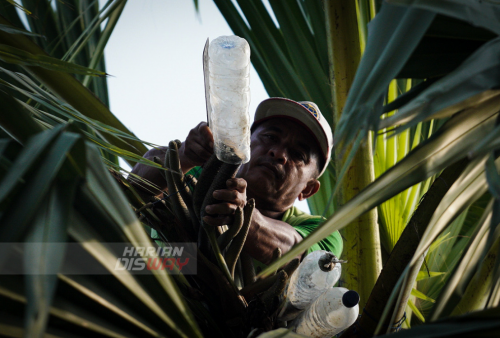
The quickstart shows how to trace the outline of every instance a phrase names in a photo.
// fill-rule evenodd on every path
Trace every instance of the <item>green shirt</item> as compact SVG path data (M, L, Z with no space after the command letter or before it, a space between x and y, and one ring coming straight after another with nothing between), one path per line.
M294 206L285 212L281 220L289 224L300 234L302 238L306 237L325 221L325 217L310 215L300 210ZM321 250L325 250L331 252L339 258L343 249L343 244L342 239L338 231L335 231L326 238L310 247L307 251L307 254L314 251ZM200 167L196 167L187 172L196 178L198 178L202 170Z
M304 239L326 220L320 216L310 215L300 210L294 206L286 211L282 218L282 221L290 224ZM307 251L307 254L319 250L325 250L331 252L336 256L340 258L343 248L343 241L338 231L335 231L326 238L310 247Z

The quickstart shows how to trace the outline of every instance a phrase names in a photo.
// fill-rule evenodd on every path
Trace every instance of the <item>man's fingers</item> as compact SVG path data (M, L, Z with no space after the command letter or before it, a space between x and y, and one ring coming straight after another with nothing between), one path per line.
M210 130L205 122L200 122L197 126L191 129L186 139L183 143L180 150L181 166L186 168L201 165L207 162L213 153L213 138Z
M212 154L213 152L213 142L211 143L206 140L202 137L198 135L198 137L194 139L194 141L192 145L193 147L197 147L201 149L203 149L204 152Z
M201 122L198 126L198 130L200 135L202 139L203 145L207 147L208 149L213 151L213 144L214 142L213 135L210 129L205 122Z
M233 218L228 216L222 217L216 217L208 216L204 216L203 219L203 221L210 225L215 226L229 225L232 224L233 220Z
M235 204L227 203L217 203L219 204L214 204L206 206L205 211L206 212L213 215L231 215L235 213L237 207Z
M213 152L209 149L207 149L199 144L198 143L194 143L188 148L186 148L186 156L193 159L196 158L202 159L204 163L206 161L209 159Z
M214 191L213 196L215 198L218 200L228 202L236 206L244 207L246 204L246 194L242 193L241 193L236 190L222 189L224 190L218 190Z
M239 192L235 190L222 189L224 190L217 190L213 192L213 197L219 200L223 201L232 202L236 202L237 198L238 199Z
M228 188L230 189L234 189L240 192L240 193L244 193L246 191L247 183L245 179L241 178L230 178L232 179L228 179L226 183Z

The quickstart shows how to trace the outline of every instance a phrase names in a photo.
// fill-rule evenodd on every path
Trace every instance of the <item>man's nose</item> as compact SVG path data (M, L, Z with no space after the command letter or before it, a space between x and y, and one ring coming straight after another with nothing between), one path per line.
M272 158L280 164L285 165L288 159L288 158L286 150L282 147L276 146L270 149L269 153Z

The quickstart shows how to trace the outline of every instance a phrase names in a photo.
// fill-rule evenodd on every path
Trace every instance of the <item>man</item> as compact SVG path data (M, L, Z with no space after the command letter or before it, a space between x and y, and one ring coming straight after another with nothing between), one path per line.
M251 158L249 162L242 165L236 178L227 181L227 189L214 191L214 196L220 203L207 206L205 211L212 216L205 216L205 222L214 226L229 224L236 209L245 205L248 198L255 198L256 204L244 250L257 260L265 264L270 262L274 249L279 247L283 254L310 233L324 221L323 217L307 215L292 206L296 199L303 200L314 195L320 188L319 176L325 171L331 156L332 142L332 133L330 127L315 104L311 102L297 102L283 98L271 98L261 102L256 111L254 122L251 129ZM213 153L213 136L207 124L203 122L192 129L179 150L182 171L186 173L195 167L203 165ZM342 250L342 241L339 233L335 232L319 243L310 248L308 252L322 249L330 251L339 257ZM166 189L166 183L158 169L139 164L134 167L133 172L157 184L161 190ZM163 158L165 153L164 149L151 149L144 156L151 159L155 156Z

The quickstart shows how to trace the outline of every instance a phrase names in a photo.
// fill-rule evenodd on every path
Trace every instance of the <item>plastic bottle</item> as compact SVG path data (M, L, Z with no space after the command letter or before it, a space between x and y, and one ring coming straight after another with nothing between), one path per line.
M297 318L291 325L295 327L294 332L310 337L319 338L328 338L333 336L352 325L356 321L359 311L359 296L357 292L341 287L334 287L325 291L301 314Z
M329 252L323 250L319 250L313 252L306 256L297 269L291 276L289 283L284 292L286 296L285 304L278 317L280 321L288 321L294 318L304 309L309 305L325 290L331 288L336 284L340 277L341 271L341 262L336 256Z
M250 156L250 129L249 106L250 96L249 81L250 59L250 48L246 40L237 36L221 36L211 42L209 46L209 67L210 73L209 78L211 111L209 124L214 137L214 151L219 160L228 163L236 164L249 162Z

